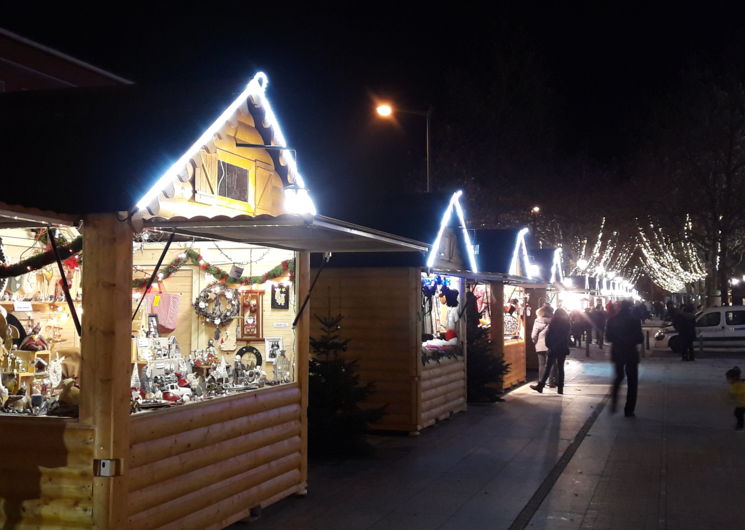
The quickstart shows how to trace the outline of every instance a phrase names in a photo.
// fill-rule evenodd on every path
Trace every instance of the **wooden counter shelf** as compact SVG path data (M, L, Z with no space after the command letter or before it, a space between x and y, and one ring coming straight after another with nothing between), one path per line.
M62 307L67 310L67 302L49 302L31 301L32 307L32 312L48 313L53 308ZM26 313L30 311L23 311L25 310L17 311L15 309L15 302L9 301L0 302L0 305L11 313ZM82 301L75 301L74 304L78 309L82 305Z

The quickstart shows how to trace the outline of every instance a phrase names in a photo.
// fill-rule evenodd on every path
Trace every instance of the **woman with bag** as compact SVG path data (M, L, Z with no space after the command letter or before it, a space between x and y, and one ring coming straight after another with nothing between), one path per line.
M548 348L546 345L546 334L554 312L550 304L546 303L540 308L536 312L537 317L533 325L531 337L534 344L538 360L538 381L542 380L546 369L548 353ZM555 369L554 374L551 378L551 383L555 382Z
M566 356L569 354L569 344L571 329L571 325L569 317L565 310L560 308L556 310L547 330L545 342L548 349L547 365L542 378L536 385L531 385L530 388L540 393L542 393L552 368L556 365L557 387L557 394L563 394L564 378L564 364Z

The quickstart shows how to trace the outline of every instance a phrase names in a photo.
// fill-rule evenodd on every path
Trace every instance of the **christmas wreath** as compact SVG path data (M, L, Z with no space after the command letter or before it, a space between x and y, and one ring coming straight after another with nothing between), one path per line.
M200 292L193 305L198 316L202 317L209 323L219 327L223 326L229 323L232 319L238 315L240 307L240 298L237 290L230 288L219 282L214 282Z

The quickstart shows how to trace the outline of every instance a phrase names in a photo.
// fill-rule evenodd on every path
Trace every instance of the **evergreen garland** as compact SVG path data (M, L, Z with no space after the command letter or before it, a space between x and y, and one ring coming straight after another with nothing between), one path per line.
M37 254L27 259L11 265L0 264L0 278L6 278L19 276L42 268L50 264L55 262L54 252L50 249L42 253ZM81 235L68 244L58 247L60 259L64 261L82 250L83 239Z
M323 317L314 316L321 323L322 335L317 338L310 337L310 344L313 355L310 360L309 373L309 394L308 417L309 452L315 456L370 456L374 449L364 437L370 423L378 420L384 415L384 407L373 409L362 409L359 404L368 398L374 389L372 384L361 385L357 369L357 361L349 361L342 358L341 353L347 350L349 340L341 337L338 332L341 327L342 315Z
M466 292L467 351L467 401L472 402L493 402L501 400L500 394L504 375L510 370L510 365L501 358L493 355L488 329L483 328L478 324L484 313L477 310L477 300L472 291ZM501 310L500 306L497 310Z
M245 276L238 278L233 278L224 270L205 261L199 253L193 249L186 249L164 268L162 268L158 275L158 280L163 280L168 278L181 268L185 263L189 262L197 266L203 271L210 274L217 280L227 285L238 286L243 286L263 283L269 280L289 274L291 279L294 277L295 265L293 260L285 260L264 274L255 276ZM133 288L140 288L147 284L148 278L133 279Z

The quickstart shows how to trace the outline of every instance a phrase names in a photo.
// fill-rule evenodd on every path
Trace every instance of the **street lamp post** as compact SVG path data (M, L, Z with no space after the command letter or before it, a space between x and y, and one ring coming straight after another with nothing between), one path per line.
M430 121L432 108L428 107L426 111L419 111L406 109L396 108L389 104L381 104L376 107L376 111L378 115L384 118L388 118L392 117L394 113L416 115L425 117L426 123L426 149L425 153L426 167L426 192L430 193Z

